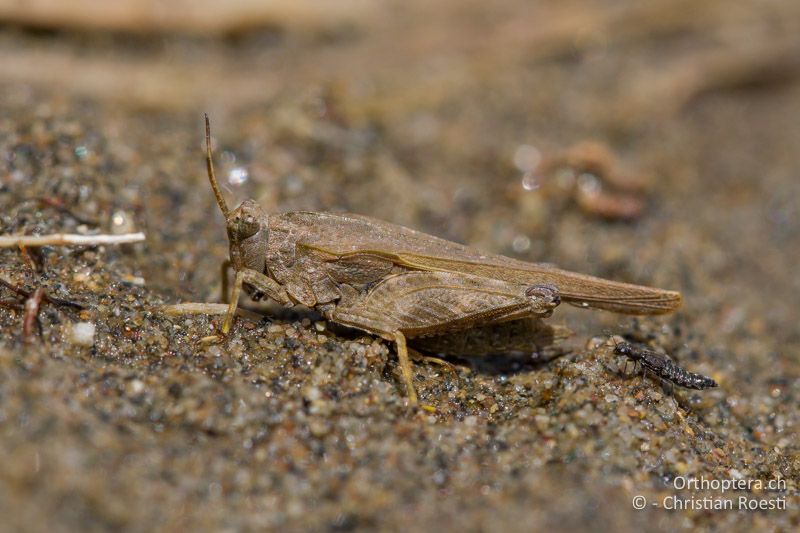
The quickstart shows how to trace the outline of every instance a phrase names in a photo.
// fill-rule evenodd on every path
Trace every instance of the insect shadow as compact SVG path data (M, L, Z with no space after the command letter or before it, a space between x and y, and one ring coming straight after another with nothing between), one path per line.
M451 356L447 358L458 364L464 364L480 374L491 376L511 375L529 371L535 371L545 368L554 361L570 354L569 350L557 347L549 347L539 351L520 351L501 353L488 353L484 356Z

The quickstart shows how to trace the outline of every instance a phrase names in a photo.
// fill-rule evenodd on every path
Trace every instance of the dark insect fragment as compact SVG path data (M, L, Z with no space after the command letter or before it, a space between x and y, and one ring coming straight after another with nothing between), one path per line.
M712 378L688 371L682 368L669 359L666 355L644 348L640 347L628 342L620 342L615 345L614 351L616 355L624 356L642 366L645 371L650 371L662 379L679 386L691 389L701 390L719 386Z
M63 306L80 310L84 309L84 306L78 303L48 295L43 287L38 287L32 291L25 290L12 283L0 275L0 286L2 286L19 296L25 299L23 304L13 300L0 300L0 306L23 311L23 318L22 335L24 342L29 343L33 341L34 336L33 331L34 325L38 325L40 334L41 334L41 325L39 321L39 313L42 302L58 306Z

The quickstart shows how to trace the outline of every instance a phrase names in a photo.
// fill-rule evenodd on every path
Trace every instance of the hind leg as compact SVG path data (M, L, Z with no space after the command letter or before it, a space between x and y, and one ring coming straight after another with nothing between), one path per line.
M467 331L472 328L534 316L549 316L560 301L556 289L549 286L528 286L459 273L413 271L386 277L367 294L335 308L329 316L335 322L379 335L396 343L398 356L410 404L417 405L417 396L413 386L406 337L410 338Z

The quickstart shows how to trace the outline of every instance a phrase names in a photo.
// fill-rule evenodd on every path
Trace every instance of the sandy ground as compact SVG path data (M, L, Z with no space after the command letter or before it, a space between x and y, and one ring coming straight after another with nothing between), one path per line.
M0 251L3 278L19 288L79 303L82 309L44 302L28 342L23 337L23 296L0 286L0 516L6 530L207 529L358 530L675 530L792 530L798 527L800 340L797 327L800 292L800 63L796 40L800 17L795 2L541 2L393 4L347 23L294 30L277 26L214 38L5 26L0 31L0 234L146 232L144 244ZM226 344L205 347L198 341L220 327L220 317L163 315L161 304L220 301L219 263L228 256L224 226L204 174L201 113L212 116L218 169L230 201L255 198L271 212L304 209L360 212L491 251L614 279L683 291L684 307L670 316L640 319L561 306L547 322L575 331L559 349L518 356L452 358L456 373L434 364L415 364L415 383L427 410L408 410L392 345L328 323L312 312L242 301L264 319L239 319ZM670 354L681 366L717 379L718 389L687 391L633 375L603 342L608 331ZM750 480L748 489L684 488L681 480ZM741 509L740 497L768 503L787 508L754 511ZM94 338L84 344L75 335L77 323L94 324ZM675 499L694 503L695 509L669 510ZM637 494L648 500L644 511L632 508ZM730 500L734 510L701 509Z

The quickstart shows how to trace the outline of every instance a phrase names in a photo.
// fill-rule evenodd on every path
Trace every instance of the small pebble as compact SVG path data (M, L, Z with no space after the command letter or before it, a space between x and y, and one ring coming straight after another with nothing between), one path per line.
M323 421L316 420L309 423L309 429L311 434L315 437L320 438L324 436L329 433L330 429L327 424Z
M145 390L145 384L141 380L135 379L130 382L128 386L129 392L133 395L139 394Z
M319 388L315 387L307 387L304 391L304 395L308 401L314 402L322 398L322 393Z
M550 417L546 415L536 415L534 419L537 427L540 431L544 431L549 427L550 421Z
M89 347L93 346L96 326L91 322L77 322L72 325L71 332L69 338L69 342L76 345Z
M133 218L131 214L122 210L116 210L111 217L111 230L113 234L119 234L130 233L135 230L135 226Z
M122 281L129 284L139 286L145 286L145 280L143 277L126 274L126 275L121 276Z

